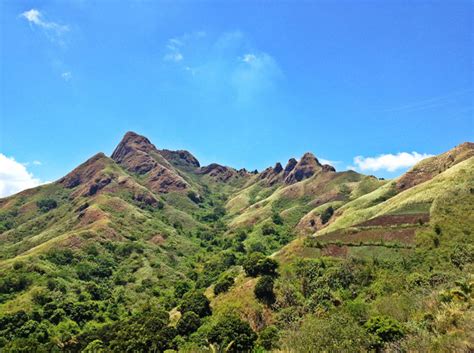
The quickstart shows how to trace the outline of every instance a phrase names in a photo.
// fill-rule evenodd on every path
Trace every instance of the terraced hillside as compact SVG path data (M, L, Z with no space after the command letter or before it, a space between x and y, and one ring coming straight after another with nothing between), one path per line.
M259 173L215 164L204 166L188 151L159 150L145 137L129 131L109 158L100 152L59 180L0 200L0 352L34 351L98 352L119 351L263 351L280 350L289 352L379 350L467 351L473 347L472 277L474 216L474 143L465 143L440 156L427 159L396 180L382 180L351 171L337 172L308 152L298 160L291 158L284 167L279 163Z

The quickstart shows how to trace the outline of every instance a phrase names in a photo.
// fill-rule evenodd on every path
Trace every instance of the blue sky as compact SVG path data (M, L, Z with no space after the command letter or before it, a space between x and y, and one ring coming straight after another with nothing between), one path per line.
M440 153L474 137L473 109L474 79L473 1L284 1L100 1L85 0L57 1L21 1L5 0L0 2L1 39L0 146L0 181L4 195L41 182L57 179L97 152L111 153L125 131L132 130L145 135L159 148L188 149L204 164L216 162L240 168L261 169L311 150L318 157L332 161L340 171L351 167L368 174L391 177L401 174L407 167L426 155Z

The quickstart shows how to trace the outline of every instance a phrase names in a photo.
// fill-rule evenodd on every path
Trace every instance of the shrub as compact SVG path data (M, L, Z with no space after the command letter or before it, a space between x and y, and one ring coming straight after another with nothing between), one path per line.
M283 219L279 213L276 212L272 214L272 220L274 224L278 225L282 225L283 223Z
M183 336L187 336L194 332L198 329L201 324L201 321L199 315L198 315L192 311L188 311L181 317L176 326L177 332Z
M47 212L57 207L57 203L56 200L52 199L44 199L37 201L36 204L40 211L43 212Z
M190 283L187 281L181 281L177 283L174 289L174 295L176 299L181 299L185 293L189 291L192 287Z
M368 351L368 343L367 334L348 314L337 314L324 317L320 317L309 315L304 318L301 327L297 330L289 332L283 339L282 345L283 351L306 352L364 352Z
M218 345L221 350L231 353L236 352L249 352L253 349L257 336L248 323L242 320L238 317L234 315L230 315L221 318L211 329L208 334L208 338L209 342L215 345Z
M277 275L278 263L273 259L266 257L260 252L254 252L249 255L243 264L244 269L247 275L252 277L256 277L260 275L266 275L275 276Z
M262 235L266 235L264 236L275 234L276 232L272 225L268 224L264 224L262 227Z
M450 255L451 263L460 269L462 269L467 264L472 263L474 260L474 246L468 244L464 245L457 244L452 251Z
M268 276L262 276L258 281L254 289L254 293L256 298L263 303L267 305L271 305L275 302L274 281L272 277Z
M321 220L322 224L326 224L332 216L334 212L334 208L333 210L332 206L329 206L329 207L325 209L321 215Z
M202 202L202 200L199 194L197 194L194 190L193 192L192 190L187 193L188 198L195 203L197 203L197 204Z
M215 295L219 295L221 293L227 292L229 289L234 283L234 279L231 275L226 275L221 278L217 282L214 287L214 293Z
M195 313L200 317L204 317L210 315L211 313L210 303L206 296L202 292L192 291L194 292L189 292L184 295L180 306L180 310L183 315L187 312L191 311Z
M260 332L259 337L257 343L258 345L266 350L272 350L278 348L279 332L279 331L276 327L272 325L267 327Z
M394 319L387 317L380 316L376 316L371 318L366 322L365 327L368 333L372 334L374 337L373 347L378 349L382 347L385 343L397 340L404 336L404 332L403 328L399 322Z

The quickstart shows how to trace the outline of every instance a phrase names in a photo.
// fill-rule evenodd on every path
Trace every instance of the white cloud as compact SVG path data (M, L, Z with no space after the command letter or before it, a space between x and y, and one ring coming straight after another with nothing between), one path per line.
M35 160L31 163L33 163L33 165L37 165L38 166L42 165L42 162L37 160Z
M180 52L176 51L176 52L166 54L164 57L164 60L167 61L179 62L183 60L184 57L183 56Z
M242 59L243 62L250 63L256 60L258 58L253 54L245 54Z
M29 23L50 31L54 31L58 35L64 32L69 31L69 27L66 25L61 25L57 23L50 21L45 21L43 14L39 10L35 9L30 10L22 13L20 16L24 17Z
M8 157L0 153L0 197L3 197L11 195L25 189L31 188L42 184L42 182L26 169L25 165L16 161L13 157Z
M231 82L235 89L239 100L249 100L263 92L273 88L276 80L283 76L279 66L274 58L266 52L259 52L257 53L249 53L240 58L240 64L237 66L232 74Z
M383 154L376 157L368 157L358 156L354 158L354 163L360 171L374 171L385 170L389 172L393 172L399 169L411 167L420 161L434 155L428 154L421 154L417 152L407 153L409 152L403 152L395 154Z
M341 162L339 161L335 161L329 160L322 158L318 158L319 162L322 164L326 164L330 165L334 167Z
M191 85L197 87L202 94L208 96L227 96L237 103L251 103L266 95L267 97L277 86L278 81L283 75L278 63L270 54L253 47L251 42L240 30L230 32L224 32L215 37L202 32L192 32L170 38L166 41L162 59L189 75Z
M72 73L68 71L67 72L63 72L61 75L61 76L66 82L71 80L72 78Z

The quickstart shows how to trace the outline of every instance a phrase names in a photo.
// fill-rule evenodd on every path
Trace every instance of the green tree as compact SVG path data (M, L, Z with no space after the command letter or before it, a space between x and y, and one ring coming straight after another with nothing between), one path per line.
M259 334L257 345L260 346L266 350L270 350L278 348L279 332L278 328L275 326L271 325L262 330Z
M334 210L332 206L329 206L329 207L325 209L321 215L321 220L322 224L326 224L332 216L334 212Z
M258 281L255 286L254 291L255 297L260 301L267 305L271 305L275 302L274 281L272 277L268 276L262 276Z
M187 336L194 332L200 327L201 323L200 317L195 313L191 311L187 311L189 312L184 313L177 323L176 328L177 331L180 335Z
M185 294L180 305L180 310L183 315L187 312L191 311L195 313L200 317L204 317L210 315L211 313L210 303L208 299L202 292L197 291L193 291Z
M208 334L208 341L213 344L216 344L220 347L228 347L227 352L249 352L253 349L257 336L248 323L242 320L238 317L234 315L229 315L224 317L223 317L213 326Z
M272 225L265 223L262 227L262 235L271 235L276 233L276 231L273 227Z
M53 199L42 199L38 201L37 200L36 204L40 211L43 212L47 212L57 207L57 201Z
M249 255L245 260L243 264L244 269L247 275L252 277L256 277L260 275L266 275L275 276L277 275L278 263L273 259L266 257L261 253L255 252Z
M404 330L401 324L397 321L395 319L383 316L377 316L371 318L366 322L365 327L368 333L372 334L374 338L374 342L372 344L373 347L377 349L381 348L385 343L397 340L404 336Z
M282 225L283 223L283 219L279 213L278 212L274 212L272 215L272 220L274 224L278 225Z
M227 292L234 283L234 278L228 274L222 276L217 282L214 287L214 293L215 295L219 295L221 293Z

